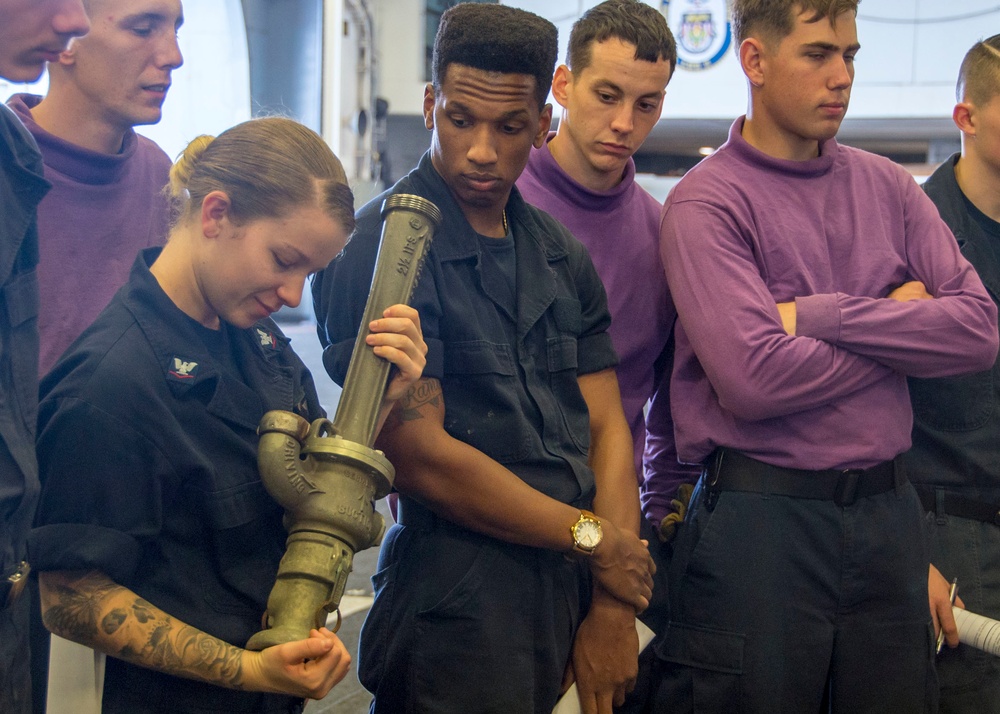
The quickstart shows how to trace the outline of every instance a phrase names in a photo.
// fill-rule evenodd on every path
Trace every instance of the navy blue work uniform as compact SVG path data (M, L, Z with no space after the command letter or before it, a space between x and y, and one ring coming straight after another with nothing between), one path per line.
M245 330L223 323L220 331L207 329L175 307L148 269L160 251L156 248L140 252L127 283L42 382L38 442L42 495L29 549L39 571L96 569L174 617L240 648L259 627L285 543L281 509L265 491L256 467L257 423L271 409L293 410L310 420L322 415L311 376L272 321L266 319ZM286 696L234 691L145 669L111 657L107 658L103 712L108 713L300 712L302 701Z
M426 153L414 171L359 211L356 233L341 257L315 279L313 290L327 371L342 383L371 282L381 229L380 207L388 194L412 193L433 201L443 213L411 303L419 312L428 352L424 375L439 380L444 394L446 432L504 465L536 490L565 503L589 508L596 485L588 464L589 414L576 377L615 366L616 357L606 330L610 322L604 290L584 247L550 216L524 202L515 187L505 208L515 250L514 291L502 264L506 259L485 249ZM588 606L590 583L588 568L551 551L514 545L468 531L428 511L403 494L399 502L399 523L387 535L374 581L376 596L360 638L359 679L375 696L372 712L498 713L549 712L555 703L576 630Z
M970 611L1000 619L1000 357L990 370L958 377L908 380L914 414L913 447L905 456L908 473L928 513L931 561L949 581L957 576L960 596ZM1000 224L981 213L963 194L955 177L957 154L940 166L923 186L957 239L963 255L973 264L995 303L1000 304ZM940 685L940 712L947 713L1000 712L1000 658L961 644L957 649L944 648L937 660Z
M33 139L13 113L4 106L0 108L0 711L12 714L27 713L31 710L28 642L29 600L17 582L22 575L26 558L26 543L38 495L38 471L34 447L37 405L38 361L38 288L35 268L39 259L36 208L50 186L43 178L42 160Z

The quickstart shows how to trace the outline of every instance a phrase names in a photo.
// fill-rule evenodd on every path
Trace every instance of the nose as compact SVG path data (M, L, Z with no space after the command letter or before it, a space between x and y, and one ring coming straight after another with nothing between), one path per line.
M279 299L283 304L293 308L297 307L300 303L304 286L304 278L295 278L293 277L280 286L276 291Z
M168 32L164 40L157 58L158 67L163 68L176 69L183 65L183 57L179 47L177 36L176 32L170 33Z
M498 158L494 135L493 128L487 124L484 123L477 126L472 133L472 142L467 152L467 158L471 163L485 166L495 164Z
M853 83L854 70L852 61L845 58L840 58L834 61L833 72L831 76L831 88L836 89L848 89Z
M80 0L57 0L56 12L53 16L51 25L55 33L65 38L67 42L73 37L85 35L90 29L89 19Z
M634 118L632 108L623 102L613 116L611 127L614 132L621 134L628 134L634 129Z

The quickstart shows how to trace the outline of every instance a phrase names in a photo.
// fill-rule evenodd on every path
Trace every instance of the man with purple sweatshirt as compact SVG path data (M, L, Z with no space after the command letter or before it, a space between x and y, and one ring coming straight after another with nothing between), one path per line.
M526 200L556 217L587 249L607 292L612 321L609 331L619 359L617 373L625 414L632 432L637 475L642 476L644 450L647 460L645 478L639 478L644 513L643 532L657 566L653 598L640 618L657 633L666 625L668 545L657 543L657 533L681 482L695 483L701 469L678 463L669 402L669 385L672 350L671 330L676 317L659 256L658 227L662 206L636 182L633 157L660 117L666 87L676 66L676 43L662 13L640 0L607 0L587 11L573 26L568 43L567 62L556 69L551 92L562 109L557 132L550 134L544 146L533 150L517 185ZM638 710L648 680L642 671L625 710ZM641 668L652 655L651 651L639 659Z
M93 19L91 32L71 45L49 64L50 87L46 97L18 93L8 102L37 141L43 156L46 177L54 186L38 208L40 259L38 270L40 297L39 320L40 345L39 374L45 375L65 349L88 326L126 280L138 250L164 243L168 226L168 202L161 192L167 181L171 160L155 143L135 133L133 126L158 123L173 71L183 63L175 35L183 19L180 0L89 0L88 11Z
M566 63L555 70L552 93L562 109L558 128L541 148L533 151L517 185L527 201L553 215L586 245L607 292L612 318L610 333L620 360L617 370L624 408L633 435L637 470L641 475L644 450L656 465L640 482L646 518L657 526L666 514L679 484L697 479L698 470L677 463L668 398L654 399L646 417L643 409L652 397L669 389L670 334L676 315L660 262L658 239L660 204L636 183L633 157L660 117L665 91L676 65L676 44L661 12L638 0L608 0L588 10L572 27Z
M941 376L988 369L997 355L997 309L935 208L904 170L885 159L837 144L834 138L847 109L859 45L856 28L857 0L734 0L732 11L739 56L750 90L749 112L734 123L727 143L688 174L667 199L661 227L661 251L678 313L673 391L679 457L706 464L671 560L671 622L657 650L664 664L657 702L673 711L834 712L936 710L933 624L942 621L950 644L958 643L943 578L928 563L920 502L897 457L910 446L912 414L905 378Z

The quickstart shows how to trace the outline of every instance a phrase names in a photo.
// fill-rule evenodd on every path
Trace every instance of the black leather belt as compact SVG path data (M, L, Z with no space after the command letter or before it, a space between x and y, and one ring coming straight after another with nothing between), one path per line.
M1000 526L1000 505L957 495L944 490L922 485L915 485L922 504L926 511L940 515L949 515L978 521Z
M14 573L0 580L0 610L10 607L18 601L25 589L31 569L27 561L22 561L18 566Z
M400 495L397 504L396 522L406 527L419 528L425 530L432 530L440 524L446 522L439 518L430 510L410 498Z
M709 495L724 491L737 491L832 501L840 506L849 506L858 499L886 492L905 484L907 476L896 458L866 469L828 470L810 470L780 467L765 463L730 449L720 448L710 458L707 466L706 485Z

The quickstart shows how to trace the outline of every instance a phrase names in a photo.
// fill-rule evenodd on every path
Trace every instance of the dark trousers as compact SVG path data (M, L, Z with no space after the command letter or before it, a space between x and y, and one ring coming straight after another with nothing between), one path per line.
M827 501L738 492L722 492L711 510L705 506L704 476L695 491L688 517L675 542L671 571L671 622L657 650L663 668L653 711L791 714L826 711L856 714L867 712L935 712L936 682L933 670L934 639L927 600L927 557L920 504L911 485L905 482L893 490L843 506Z
M31 710L31 689L29 639L29 624L30 598L23 596L9 608L0 609L0 711L4 714L29 714Z
M388 531L373 580L376 598L360 634L358 675L361 682L374 696L371 711L378 714L503 714L550 713L556 702L575 633L584 612L590 583L585 567L556 553L500 542L439 521L423 527L396 525Z
M1000 526L955 516L928 514L931 560L948 580L957 577L959 594L968 610L995 619L1000 618ZM940 711L944 714L967 714L1000 713L1000 658L965 645L960 645L955 650L945 646L937 659L938 676L940 683Z

